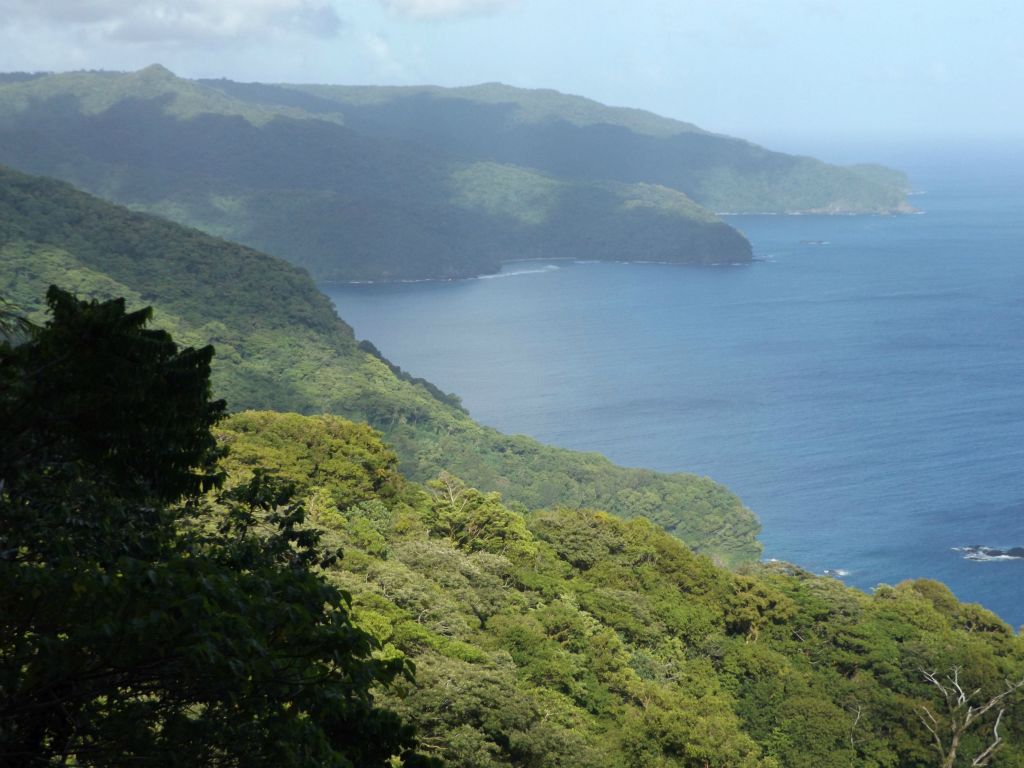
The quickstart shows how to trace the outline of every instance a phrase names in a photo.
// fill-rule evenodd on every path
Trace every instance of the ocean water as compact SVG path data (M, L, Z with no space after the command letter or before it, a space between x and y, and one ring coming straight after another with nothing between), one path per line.
M918 167L913 182L927 193L911 198L922 214L891 217L754 216L729 218L751 239L758 262L748 266L692 267L636 263L518 262L491 278L445 283L323 286L360 338L370 338L394 363L461 396L474 418L509 433L523 433L562 447L599 451L620 464L708 475L736 492L762 521L765 557L790 561L817 572L843 570L845 583L865 589L918 576L943 580L964 600L983 603L1015 626L1024 624L1024 559L973 560L954 548L975 545L1004 549L1024 546L1024 182L1011 168Z

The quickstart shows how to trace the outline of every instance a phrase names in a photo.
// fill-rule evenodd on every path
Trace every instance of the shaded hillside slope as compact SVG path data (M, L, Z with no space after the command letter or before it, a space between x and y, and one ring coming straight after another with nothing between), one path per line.
M425 383L400 377L382 360L358 346L350 330L304 272L275 258L151 216L131 212L55 182L0 168L0 294L38 316L47 285L54 283L87 297L125 297L130 306L154 306L156 324L171 331L180 342L196 345L211 343L217 348L213 378L217 395L227 399L232 409L264 408L305 413L333 413L369 423L383 431L400 456L404 473L423 481L447 469L482 489L500 491L506 498L532 508L554 505L601 507L626 518L644 514L696 548L730 563L758 556L757 521L732 493L706 478L617 467L599 455L559 450L521 436L506 436L477 424L449 397Z
M478 160L370 129L353 128L343 111L308 110L302 104L252 103L221 88L179 78L155 65L135 73L74 73L0 82L0 162L27 172L56 176L100 196L265 250L307 268L319 280L369 280L462 277L497 271L504 260L529 257L607 259L640 258L667 262L728 263L750 261L750 245L743 236L679 191L649 180L579 179L492 160Z

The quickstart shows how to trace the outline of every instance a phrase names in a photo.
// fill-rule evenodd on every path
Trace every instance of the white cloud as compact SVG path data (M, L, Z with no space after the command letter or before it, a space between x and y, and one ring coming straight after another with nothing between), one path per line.
M420 19L440 18L482 13L499 10L516 4L519 0L380 0L389 9L398 13Z
M113 39L130 42L181 42L211 40L229 40L284 33L295 33L328 36L337 32L342 25L329 0L0 0L0 27L20 22L41 24L50 27L72 27L87 28Z
M378 77L390 78L399 77L405 74L405 66L400 60L388 39L378 34L365 34L362 39L362 43L372 62Z

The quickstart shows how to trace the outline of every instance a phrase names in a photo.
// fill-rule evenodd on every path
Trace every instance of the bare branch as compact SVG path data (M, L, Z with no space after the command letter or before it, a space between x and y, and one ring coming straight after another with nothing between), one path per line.
M980 687L970 691L965 690L960 679L960 668L952 667L944 682L939 680L937 673L920 670L925 680L936 688L942 695L948 710L948 722L940 722L927 706L920 706L917 711L918 717L932 738L933 744L941 756L943 768L949 768L956 763L958 749L962 739L969 729L987 714L1024 686L1024 678L1016 682L1006 681L1006 690L992 696L976 705L971 703L983 692ZM976 756L971 763L972 768L982 768L988 765L1004 743L998 732L1006 707L999 708L993 727L993 739L987 748ZM948 730L950 737L948 749L939 733Z
M950 695L950 691L946 687L937 677L936 673L930 673L922 669L920 670L927 681L931 683L939 689L948 703Z
M959 679L960 668L954 666L952 669L952 676L947 676L947 679L951 682L956 693L957 706L961 706L968 701L969 696L965 693L960 684Z
M991 698L984 704L978 707L973 707L968 709L966 721L967 724L988 712L1017 690L1024 686L1024 678L1016 683L1006 682L1007 686L1007 690Z
M923 706L919 708L918 715L925 727L931 734L933 738L935 746L940 755L945 756L946 751L941 738L936 728L938 724L935 717L927 707Z
M980 768L988 765L995 753L1002 745L1002 740L998 733L998 729L1005 710L1001 709L998 714L996 721L993 727L993 742L980 754L976 757L972 763L972 768Z
M858 704L854 711L856 715L852 724L849 736L851 747L856 748L855 733L858 724L863 714L862 706Z

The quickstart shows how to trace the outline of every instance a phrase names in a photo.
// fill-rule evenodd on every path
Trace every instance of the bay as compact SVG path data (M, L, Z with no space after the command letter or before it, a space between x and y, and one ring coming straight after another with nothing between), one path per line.
M923 214L891 217L759 216L729 218L751 239L758 262L742 267L690 267L637 263L519 262L488 278L447 283L323 286L345 320L399 366L461 396L474 418L508 433L523 433L566 448L599 451L620 464L708 475L736 492L762 521L765 557L790 561L814 571L843 570L845 583L865 589L910 578L933 578L947 583L961 599L982 603L1016 626L1024 622L1024 560L971 561L954 548L977 544L1004 549L1024 545L1024 191L1023 175L1004 167L948 164L918 166L912 178L928 193L912 198Z

